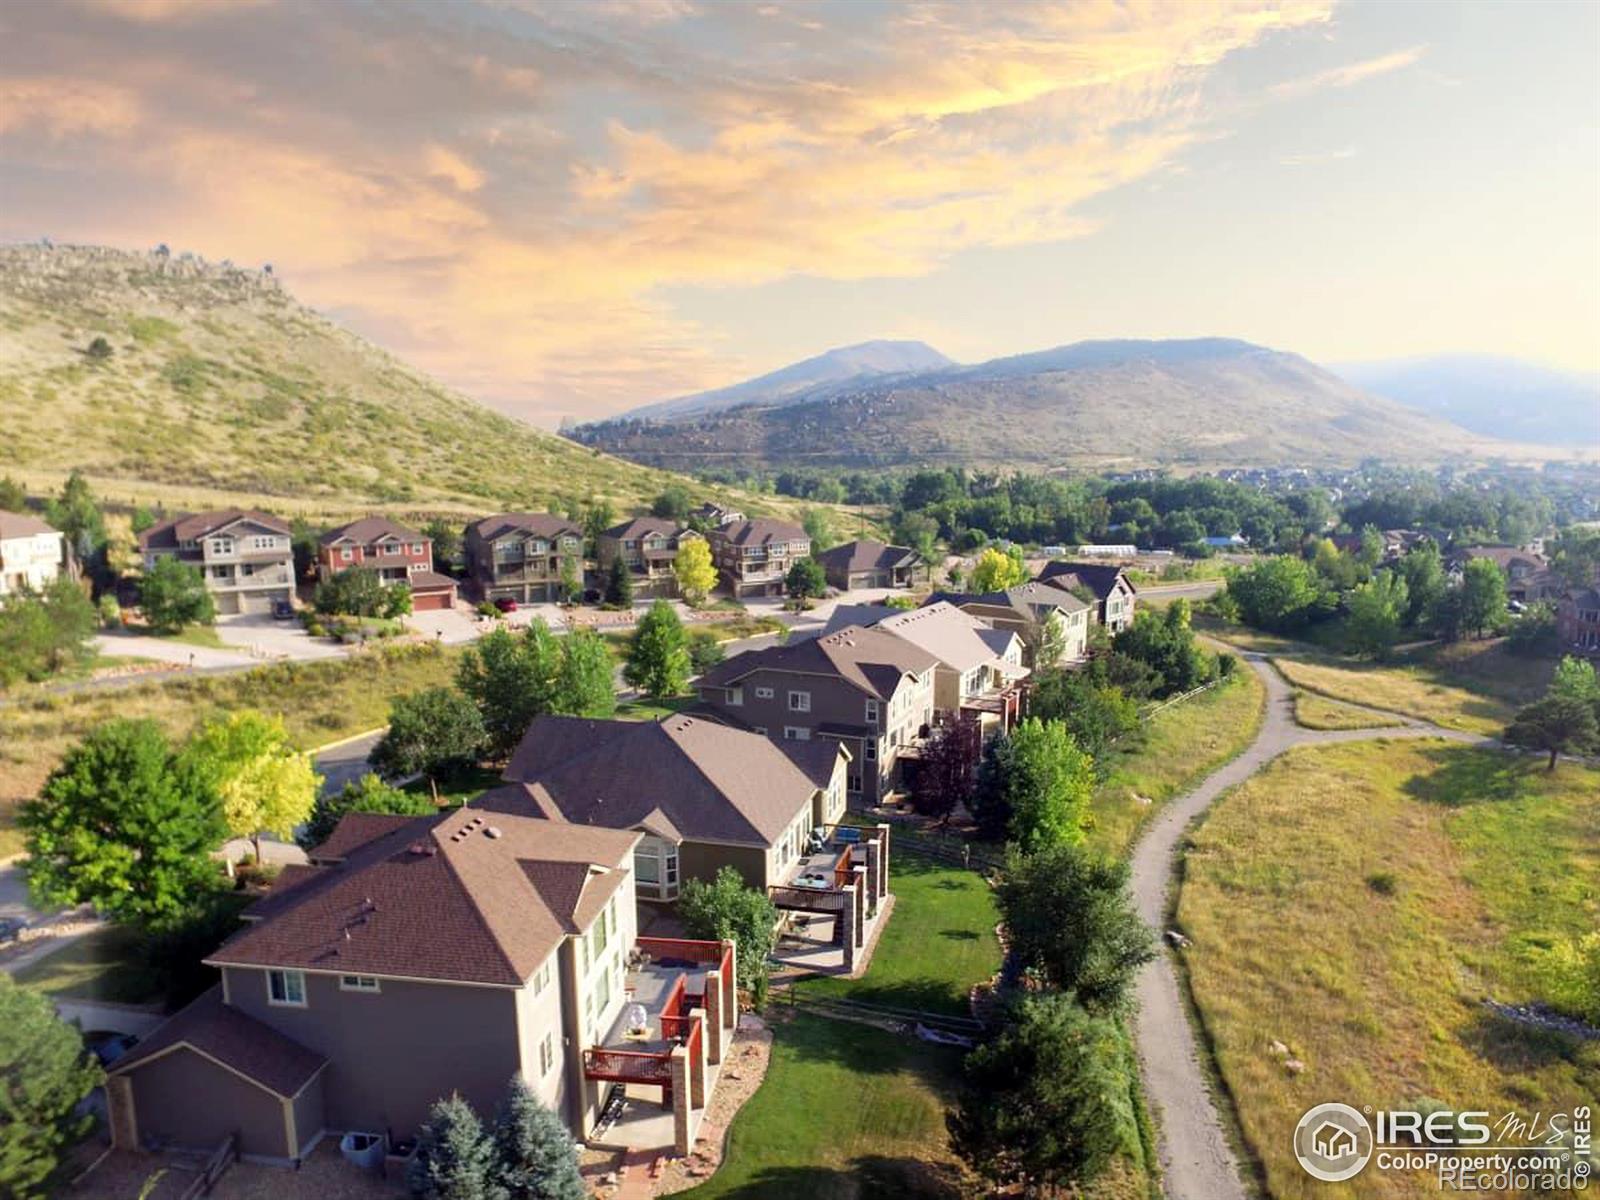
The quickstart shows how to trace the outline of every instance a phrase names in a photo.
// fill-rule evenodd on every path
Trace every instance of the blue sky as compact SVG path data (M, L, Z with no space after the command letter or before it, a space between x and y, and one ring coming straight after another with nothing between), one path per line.
M1600 368L1600 7L1589 3L1337 4L1330 0L1032 3L711 3L701 0L320 3L310 0L65 0L0 9L0 240L54 239L142 247L159 242L238 262L271 262L297 295L469 393L548 425L733 381L834 346L877 337L917 337L964 361L1095 337L1237 336L1330 362L1454 351L1505 353L1581 370Z

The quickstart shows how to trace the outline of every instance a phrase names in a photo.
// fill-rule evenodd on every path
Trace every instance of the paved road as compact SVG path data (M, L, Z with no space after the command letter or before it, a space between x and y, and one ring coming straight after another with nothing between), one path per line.
M1145 1088L1156 1124L1166 1194L1174 1200L1247 1200L1248 1193L1219 1117L1182 996L1176 967L1163 938L1163 952L1141 972L1136 989L1135 1035ZM1247 749L1157 815L1140 839L1132 859L1132 888L1138 912L1159 936L1168 926L1168 907L1177 864L1176 850L1186 828L1226 790L1241 783L1291 747L1393 737L1436 737L1482 745L1492 740L1401 717L1401 725L1370 729L1314 731L1297 727L1293 714L1293 690L1262 655L1236 651L1261 678L1267 692L1266 711L1260 733Z

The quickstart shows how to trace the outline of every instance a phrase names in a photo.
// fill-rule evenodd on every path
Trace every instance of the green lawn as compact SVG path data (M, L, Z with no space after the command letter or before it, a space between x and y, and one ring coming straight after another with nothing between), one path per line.
M999 966L1000 950L993 930L998 919L990 887L977 872L890 850L890 890L895 896L895 906L865 976L857 981L821 976L798 984L808 994L836 996L904 1008L969 1015L968 992L972 985L990 978Z
M876 1028L800 1014L788 1019L780 1010L775 1015L773 1056L762 1086L734 1118L725 1163L710 1181L682 1195L699 1200L866 1200L879 1197L955 1198L959 1174L948 1146L943 1110L959 1076L960 1051L890 1035Z
M152 639L162 641L207 648L228 649L228 645L221 638L214 626L202 625L190 625L174 633L156 635L151 633Z
M619 703L615 713L618 719L640 721L651 720L658 721L681 711L698 702L698 697L692 695L661 700L653 700L646 698Z
M126 927L108 926L77 939L61 949L14 972L15 980L55 997L134 1004L159 1000L161 994L159 981L145 960L143 940L137 932Z

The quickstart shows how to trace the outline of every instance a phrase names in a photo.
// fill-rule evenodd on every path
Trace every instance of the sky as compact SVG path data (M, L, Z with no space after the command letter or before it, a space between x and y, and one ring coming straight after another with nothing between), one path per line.
M549 427L735 381L839 345L884 337L918 338L964 362L1100 337L1237 336L1329 363L1461 351L1513 355L1575 370L1600 370L1600 12L1595 3L1336 3L1332 0L1086 0L1082 3L656 0L422 2L333 0L20 0L0 5L0 242L52 240L178 250L272 267L295 296L470 395Z

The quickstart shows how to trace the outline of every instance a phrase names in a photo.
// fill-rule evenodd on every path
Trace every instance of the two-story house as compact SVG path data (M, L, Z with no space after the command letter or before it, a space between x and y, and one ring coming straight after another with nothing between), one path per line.
M811 540L802 528L785 522L762 518L736 521L712 529L707 535L715 565L723 584L734 597L783 594L786 575L793 563L810 555Z
M462 554L480 600L510 599L525 603L559 601L561 597L563 571L569 569L581 581L583 574L583 531L577 523L548 513L503 513L487 517L465 527Z
M814 555L823 568L828 585L841 590L853 590L883 588L910 588L916 580L920 562L916 552L907 547L889 545L872 540L856 540L836 546Z
M358 567L373 570L385 584L405 583L411 589L413 611L423 611L453 608L456 598L455 581L433 570L432 540L423 534L383 517L374 516L360 519L329 531L319 539L317 570L320 579L326 580L346 570Z
M1130 626L1134 618L1137 592L1122 566L1108 563L1050 562L1036 575L1036 581L1072 593L1093 604L1094 620L1114 635Z
M24 591L40 592L59 576L64 564L64 536L43 521L30 515L0 511L0 597Z
M124 1150L166 1145L208 1150L233 1133L242 1156L295 1164L324 1136L362 1131L397 1141L413 1137L434 1101L455 1093L488 1114L515 1073L582 1139L589 1137L614 1082L656 1085L672 1115L670 1141L679 1154L688 1152L737 1016L732 943L638 940L632 864L639 833L461 809L423 818L348 815L305 867L289 867L269 894L245 913L247 925L205 960L221 970L221 984L168 1021L112 1066L107 1087L113 1143Z
M647 516L634 519L609 528L597 537L595 552L598 573L603 580L619 557L633 574L635 595L642 598L677 595L678 589L673 564L678 550L685 541L702 538L699 533L670 520Z
M1499 567L1506 580L1507 599L1519 603L1529 603L1558 597L1564 589L1564 582L1548 569L1548 564L1542 555L1518 547L1503 545L1479 545L1459 549L1450 555L1450 568L1458 576L1468 562L1478 559L1492 561Z
M675 715L659 723L546 716L534 720L502 775L507 782L472 802L479 809L641 832L633 863L637 894L641 900L674 901L684 879L713 880L721 867L734 866L750 886L765 890L784 881L804 853L813 831L835 825L845 812L848 750L833 740L776 742L748 731L693 716Z
M260 512L234 508L172 517L143 532L138 539L146 570L152 569L160 557L173 556L198 568L220 614L270 612L276 602L292 603L294 595L293 557L290 526L284 521Z
M838 606L824 633L852 625L885 631L927 652L936 659L934 708L939 720L962 718L978 721L985 737L1010 729L1022 715L1021 683L1030 673L1023 663L1023 638L1016 632L992 627L949 603L937 602L911 611L876 605Z
M1556 625L1557 637L1562 650L1594 658L1600 658L1600 585L1581 588L1570 588L1561 593L1556 603Z
M774 739L801 741L820 738L843 743L850 752L846 782L848 796L863 804L875 804L897 786L902 751L920 744L933 724L936 657L903 639L882 630L851 627L809 640L735 655L714 667L695 682L707 714Z
M942 602L951 604L993 628L1017 633L1023 640L1023 663L1032 669L1082 661L1086 657L1088 630L1092 606L1071 592L1045 584L1031 581L1006 590L983 593L935 592L923 603L930 605ZM1050 662L1037 660L1042 647L1054 650Z

